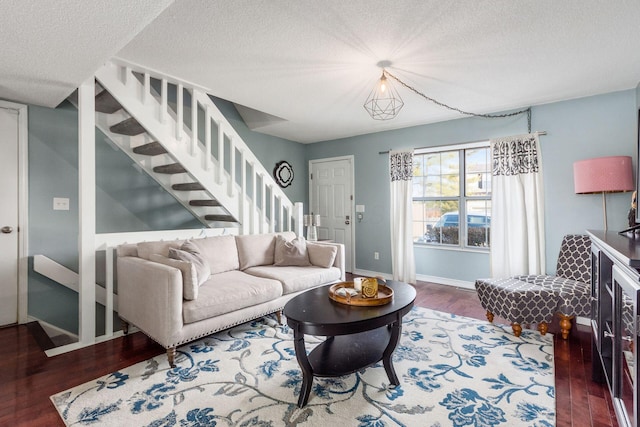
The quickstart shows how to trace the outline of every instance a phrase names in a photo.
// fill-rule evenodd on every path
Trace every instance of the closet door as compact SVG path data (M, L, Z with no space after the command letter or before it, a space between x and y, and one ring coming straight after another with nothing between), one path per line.
M2 164L0 168L0 204L2 208L0 212L0 265L0 326L17 323L18 319L18 267L19 263L18 228L18 212L19 202L18 173L19 159L18 155L19 127L19 111L11 108L5 108L0 104L0 144L2 155Z

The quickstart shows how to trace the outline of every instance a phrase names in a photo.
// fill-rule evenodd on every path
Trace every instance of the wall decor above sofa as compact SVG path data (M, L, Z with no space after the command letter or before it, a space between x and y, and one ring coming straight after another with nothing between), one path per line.
M286 161L284 160L277 163L276 164L273 171L273 175L276 181L281 188L285 188L289 186L293 182L294 176L293 167Z

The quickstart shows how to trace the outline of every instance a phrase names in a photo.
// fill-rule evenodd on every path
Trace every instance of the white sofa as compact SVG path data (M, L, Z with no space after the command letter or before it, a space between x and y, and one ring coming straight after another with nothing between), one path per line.
M185 343L274 312L280 314L286 302L296 295L314 287L345 280L343 245L329 242L301 242L306 247L307 265L289 265L281 253L284 241L300 242L292 231L280 233L236 236L230 235L195 239L188 242L199 249L200 261L204 258L204 269L197 261L187 262L169 258L180 252L175 249L185 248L183 240L149 242L122 245L117 248L117 278L119 313L126 334L130 323L167 349L169 364L174 367L176 347ZM196 277L196 269L204 270L198 272L207 277Z

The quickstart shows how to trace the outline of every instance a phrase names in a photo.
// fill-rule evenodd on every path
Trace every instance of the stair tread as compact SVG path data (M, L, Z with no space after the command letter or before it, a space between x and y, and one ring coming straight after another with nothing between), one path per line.
M184 173L186 170L181 164L177 163L174 163L170 164L157 166L153 168L153 171L157 173L172 174Z
M95 96L95 110L103 113L110 114L114 113L122 108L122 107L119 103L107 90L104 90Z
M194 206L221 206L220 202L216 200L206 199L202 199L204 200L193 200L189 201L189 205Z
M173 184L171 188L177 191L199 191L204 190L204 186L201 184L197 182L194 182L190 183L183 183Z
M159 142L155 141L150 143L138 146L133 149L134 153L143 155L154 156L168 153L167 151Z
M133 136L141 134L145 132L144 128L135 118L131 117L131 118L125 120L110 127L111 132L124 135Z
M231 222L237 222L235 218L231 215L225 215L221 214L219 215L215 214L211 214L209 215L205 215L205 220L210 221Z

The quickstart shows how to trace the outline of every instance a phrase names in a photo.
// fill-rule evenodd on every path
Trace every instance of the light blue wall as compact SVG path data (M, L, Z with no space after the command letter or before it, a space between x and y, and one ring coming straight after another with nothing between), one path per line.
M568 233L582 233L587 229L602 229L602 212L600 195L574 195L572 166L574 161L591 157L611 155L635 155L635 91L625 91L538 106L533 108L532 130L547 131L547 135L541 137L545 189L546 255L547 272L554 273L561 237ZM356 223L356 269L391 274L389 219L389 198L388 157L377 152L391 149L429 147L489 139L495 137L527 133L527 123L525 115L501 119L463 118L456 120L312 144L307 147L307 160L347 155L353 155L355 164L355 204L362 204L366 206L365 219L360 223ZM415 250L417 274L469 282L476 278L489 276L489 255L484 253L437 249L416 245ZM610 229L625 228L630 194L614 194L607 196ZM374 260L374 251L380 252L380 260Z
M550 134L542 137L542 151L544 170L545 206L547 257L547 270L554 271L562 235L570 233L581 233L588 229L603 229L602 195L591 195L575 194L573 184L573 163L578 160L596 157L618 155L631 155L636 166L636 123L637 119L635 89L613 93L550 104L535 108L533 118L534 128L547 130ZM630 207L631 193L607 194L608 229L613 230L621 230L627 227L627 214Z

